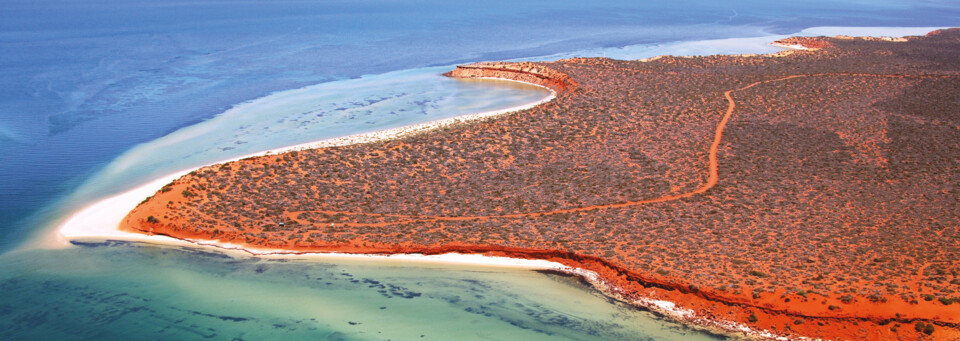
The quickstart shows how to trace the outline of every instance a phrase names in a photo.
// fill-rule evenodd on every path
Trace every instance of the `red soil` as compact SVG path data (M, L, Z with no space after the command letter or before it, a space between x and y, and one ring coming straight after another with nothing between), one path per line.
M543 64L488 63L459 67L452 76L509 78L541 84L559 91L556 101L514 115L394 141L253 158L204 168L177 180L130 213L121 228L188 239L214 239L259 248L366 253L475 253L550 260L594 271L628 298L648 298L672 301L706 319L733 321L782 335L840 339L960 339L960 304L951 304L960 285L957 254L960 241L960 178L960 96L960 31L950 30L902 43L857 39L801 39L824 49L775 58L706 57L700 58L664 58L645 63L579 58ZM935 326L930 334L921 331L926 323Z

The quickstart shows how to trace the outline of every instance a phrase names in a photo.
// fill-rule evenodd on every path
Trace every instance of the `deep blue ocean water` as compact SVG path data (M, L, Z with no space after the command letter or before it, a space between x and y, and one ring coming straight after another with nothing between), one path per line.
M638 56L637 54L736 52L757 47L686 44L711 39L761 37L798 32L812 26L960 26L960 4L955 1L676 1L627 3L622 1L101 1L0 0L0 253L16 247L47 230L84 203L122 191L164 173L291 144L506 107L544 96L541 90L494 83L455 82L438 75L455 64L483 60L547 58L583 55ZM258 260L215 260L176 250L158 250L155 247L113 246L0 254L0 339L72 336L76 338L196 338L210 335L202 326L219 330L219 337L245 334L252 338L284 330L264 321L278 320L284 326L317 319L311 329L295 329L286 335L309 338L320 335L352 338L385 338L364 334L383 327L398 331L394 339L409 338L415 334L398 326L426 320L368 323L360 334L344 330L337 318L304 308L285 317L276 306L254 300L226 307L224 300L171 299L190 285L179 276L218 284L245 283L251 287L301 290L309 296L313 287L289 276L267 282L234 262L256 263ZM499 338L532 330L519 327L538 319L512 310L487 311L486 328L505 328ZM445 296L445 284L417 284L415 277L397 280L408 287ZM566 335L577 340L590 336L589 329L553 327L540 335ZM544 275L516 272L517 283L558 282ZM212 326L225 320L216 316L245 316L254 311L265 315L243 321L256 321ZM590 315L622 309L596 296ZM136 296L148 304L122 304L96 295ZM106 315L103 320L67 324L70 316ZM463 311L466 307L440 299L436 311ZM277 266L287 271L319 272L320 265ZM579 298L546 310L563 315ZM186 317L207 319L196 327L175 322ZM434 269L415 270L423 276L443 276ZM146 324L132 324L123 315L147 319ZM351 302L369 300L361 290ZM253 291L240 285L234 290L246 295ZM654 334L656 338L673 338L681 334ZM111 318L117 309L134 310ZM333 291L332 298L354 290ZM493 295L517 297L517 291ZM157 330L134 337L138 331Z

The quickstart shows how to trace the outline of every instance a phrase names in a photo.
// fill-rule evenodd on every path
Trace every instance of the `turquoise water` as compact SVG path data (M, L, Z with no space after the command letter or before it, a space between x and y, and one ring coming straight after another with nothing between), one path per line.
M474 266L414 263L384 260L360 261L284 261L230 257L219 254L174 248L117 244L110 246L84 247L53 251L28 251L4 255L5 267L0 268L0 339L129 339L162 340L206 339L219 340L301 339L320 340L628 340L659 339L710 340L717 339L601 296L574 278L517 269Z

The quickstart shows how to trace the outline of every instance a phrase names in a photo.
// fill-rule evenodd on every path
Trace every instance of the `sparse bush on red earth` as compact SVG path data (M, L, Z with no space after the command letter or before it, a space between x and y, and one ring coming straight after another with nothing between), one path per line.
M960 281L960 30L950 31L898 43L867 39L805 38L794 41L822 48L775 57L664 57L649 62L578 58L547 63L489 63L460 67L454 76L493 76L539 83L558 90L557 99L529 110L386 141L257 157L203 168L169 184L134 210L125 220L123 228L184 238L213 239L265 248L286 248L307 251L385 252L477 252L552 260L592 270L630 297L670 300L707 318L733 320L780 334L843 339L960 338L960 304L955 304Z

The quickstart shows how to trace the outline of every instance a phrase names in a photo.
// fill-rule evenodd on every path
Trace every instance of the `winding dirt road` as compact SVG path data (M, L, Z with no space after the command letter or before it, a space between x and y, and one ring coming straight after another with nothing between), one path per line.
M960 76L946 75L913 75L891 74L839 73L818 73L816 74L803 74L791 75L778 78L754 82L736 89L728 90L723 93L728 105L726 110L716 127L714 137L708 153L708 177L706 182L692 191L635 201L567 208L546 211L517 213L497 215L457 216L427 216L322 210L298 211L288 211L284 213L287 218L295 220L300 213L321 213L331 215L339 214L349 216L357 216L398 218L399 220L390 222L368 223L334 223L330 225L354 227L364 226L379 227L405 223L482 220L493 219L510 219L535 217L600 210L611 209L666 202L687 198L702 194L714 187L719 181L719 165L718 154L724 131L736 109L736 103L732 93L749 89L761 85L803 78L833 76L866 77L891 78L936 79L955 78Z

